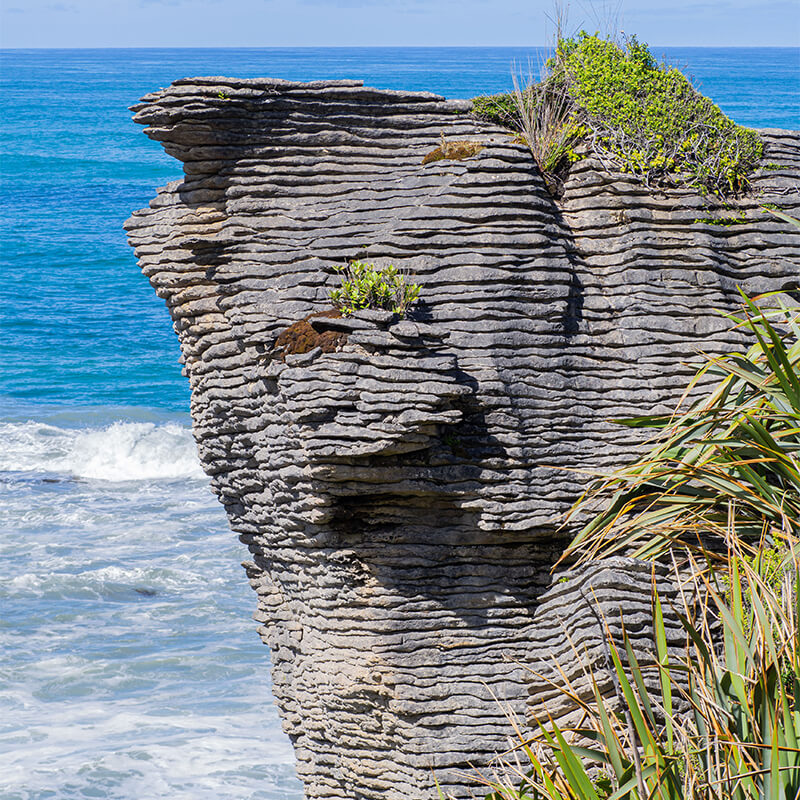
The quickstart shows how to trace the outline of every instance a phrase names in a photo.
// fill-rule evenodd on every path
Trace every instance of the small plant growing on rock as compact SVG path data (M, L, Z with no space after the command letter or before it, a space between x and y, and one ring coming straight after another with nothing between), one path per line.
M502 93L502 94L478 96L472 99L472 112L475 116L513 130L519 130L518 110L514 96L510 93Z
M542 173L549 190L555 195L559 195L562 188L562 179L574 162L579 158L574 149L588 131L570 96L566 82L548 77L537 84L530 78L527 88L522 88L520 80L513 76L514 91L513 97L521 130L521 137L528 145Z
M374 309L387 310L404 317L413 305L418 301L421 289L420 285L407 283L407 274L390 265L386 267L380 267L360 261L352 261L346 266L333 267L341 277L341 287L330 291L330 300L339 309L343 316L348 316L360 309Z

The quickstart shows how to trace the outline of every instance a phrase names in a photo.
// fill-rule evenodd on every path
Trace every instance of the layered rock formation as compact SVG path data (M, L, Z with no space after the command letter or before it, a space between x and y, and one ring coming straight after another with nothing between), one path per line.
M757 208L763 201L797 209L800 142L796 133L765 131L765 161L776 167L756 175L753 195L727 210L689 191L654 192L585 158L573 169L559 203L549 195L528 151L504 131L470 116L470 104L428 94L378 91L352 81L297 83L196 77L144 97L134 118L184 166L184 180L169 185L126 225L142 269L171 311L192 389L192 413L201 459L237 533L253 553L246 571L258 596L259 631L272 650L274 690L309 798L434 798L432 771L456 798L470 795L469 764L486 765L512 732L498 699L522 717L530 694L534 712L550 695L521 665L556 657L575 666L567 632L584 643L597 636L596 608L617 616L622 592L631 618L647 613L650 575L623 561L571 575L547 591L567 533L557 527L585 481L579 471L616 465L639 445L635 431L620 432L609 418L672 406L698 349L728 349L738 341L716 311L735 308L738 284L751 293L798 287L800 236ZM370 311L348 319L312 315L307 321L327 346L294 355L275 344L291 325L330 306L327 292L338 283L333 268L354 259L397 264L423 285L423 301L410 321ZM425 159L438 147L445 158Z

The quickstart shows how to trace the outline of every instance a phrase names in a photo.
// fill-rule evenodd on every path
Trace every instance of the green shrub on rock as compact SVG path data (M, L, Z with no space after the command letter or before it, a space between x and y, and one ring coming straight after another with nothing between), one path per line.
M520 88L516 80L514 93L473 98L473 115L515 130L527 142L550 188L557 187L580 151L597 157L610 169L637 175L648 185L688 185L719 194L740 192L748 187L748 175L757 168L762 155L762 143L756 132L733 123L709 98L704 97L678 69L658 62L647 47L634 36L621 43L584 32L572 38L559 37L553 57L548 60L541 80Z
M478 96L472 99L472 113L480 118L514 130L519 130L519 122L514 95L510 93L487 95Z
M330 299L341 312L343 316L347 316L360 309L381 309L405 316L410 308L419 298L421 287L417 284L407 284L406 275L393 266L381 267L358 261L352 261L346 266L333 267L341 277L341 287L330 291Z
M677 180L717 192L738 191L746 187L748 174L757 166L762 154L762 144L756 132L735 124L709 99L700 94L677 68L658 63L646 45L631 37L621 46L612 41L583 32L574 38L560 40L552 66L554 78L565 82L576 107L589 131L588 138L593 152L619 169L642 176L648 184L677 176Z

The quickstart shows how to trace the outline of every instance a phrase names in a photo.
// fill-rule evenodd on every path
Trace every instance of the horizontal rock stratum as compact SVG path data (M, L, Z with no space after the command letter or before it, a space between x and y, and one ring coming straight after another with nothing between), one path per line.
M259 632L272 651L274 692L309 798L410 800L435 797L433 774L457 798L480 793L467 774L505 749L512 731L499 700L520 717L541 710L550 695L520 664L578 666L568 638L590 645L600 637L593 601L646 635L650 572L619 558L553 582L550 571L569 532L557 528L586 480L580 471L617 466L639 447L638 432L613 425L612 418L673 407L698 350L727 350L742 343L718 313L738 306L737 285L749 293L796 290L800 281L800 235L758 207L769 202L791 212L799 208L800 135L764 130L766 168L754 176L752 193L727 207L687 190L654 191L585 157L573 168L560 201L551 198L529 152L506 131L471 117L470 104L429 94L374 90L352 80L305 83L211 77L181 80L143 99L134 118L184 166L184 179L169 185L125 224L142 269L171 312L192 390L192 416L201 459L235 531L253 554L246 571L258 597ZM411 320L368 311L347 319L312 317L306 322L337 345L294 355L275 347L279 336L297 321L329 308L328 292L339 281L333 268L354 259L402 267L422 286L422 302ZM456 157L425 159L437 148Z

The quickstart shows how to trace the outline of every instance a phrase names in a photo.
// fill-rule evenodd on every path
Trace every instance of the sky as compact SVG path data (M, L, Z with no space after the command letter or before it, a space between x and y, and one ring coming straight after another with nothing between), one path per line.
M553 0L0 0L0 46L8 48L163 47L395 46L533 46L547 44L552 26L546 22L554 7ZM598 30L596 16L607 17L603 8L618 9L622 29L655 46L798 46L800 42L800 0L596 0L592 3L576 0L569 3L570 26Z

